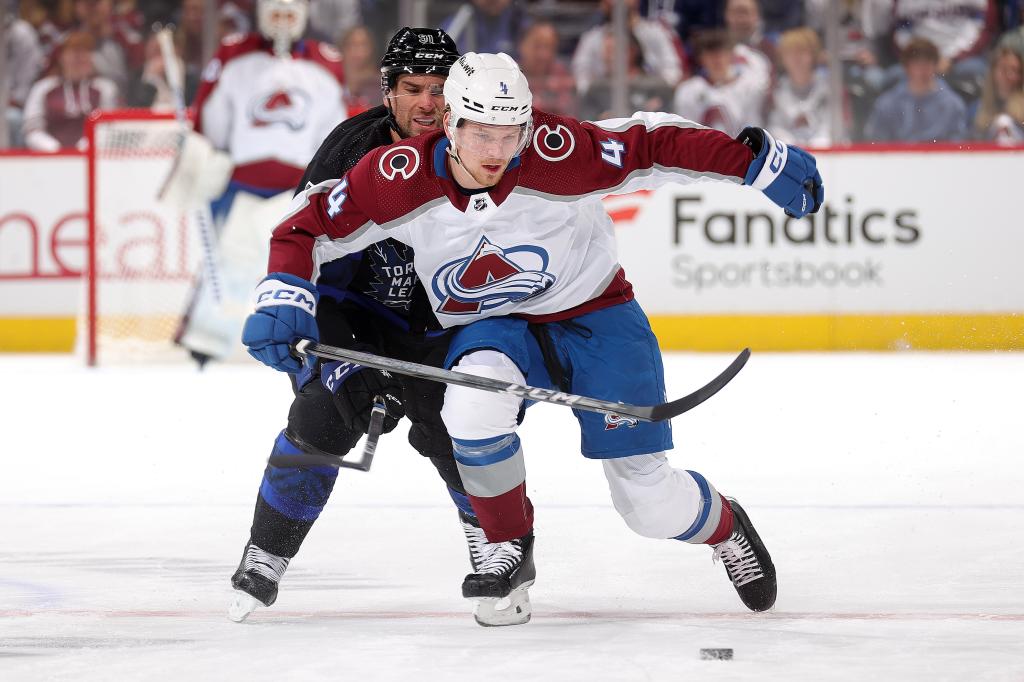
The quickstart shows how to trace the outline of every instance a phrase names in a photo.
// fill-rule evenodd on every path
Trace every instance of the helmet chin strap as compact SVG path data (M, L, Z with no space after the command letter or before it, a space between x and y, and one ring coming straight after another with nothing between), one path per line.
M453 131L454 127L450 130L450 125L446 125L444 131L449 140L450 143L446 151L449 157L460 166L464 166L458 154L456 146L456 137ZM449 124L451 124L453 116L449 116Z
M384 105L388 112L386 119L391 129L402 139L406 139L407 137L405 133L401 130L394 113L393 104L391 101L390 88L389 87L384 96L387 103Z

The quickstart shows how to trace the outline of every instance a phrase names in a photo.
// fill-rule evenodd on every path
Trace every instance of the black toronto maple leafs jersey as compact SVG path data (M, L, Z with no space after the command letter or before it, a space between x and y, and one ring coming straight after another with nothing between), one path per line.
M429 305L427 297L413 268L413 249L392 239L386 239L358 252L322 265L316 285L320 295L355 305L403 330L419 333L441 329ZM392 143L391 124L387 110L382 104L342 122L325 139L309 164L296 192L326 180L342 178L361 158L374 149Z

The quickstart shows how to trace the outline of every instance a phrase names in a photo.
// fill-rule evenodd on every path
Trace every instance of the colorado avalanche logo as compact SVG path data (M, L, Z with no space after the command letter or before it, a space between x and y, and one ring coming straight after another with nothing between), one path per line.
M635 428L639 422L638 418L621 416L616 414L606 414L604 418L605 424L605 430L613 430L618 428L621 426L626 426L629 428Z
M389 180L393 180L397 175L407 180L416 172L420 163L420 157L418 151L412 147L403 145L389 149L381 155L378 164L378 168L381 174Z
M556 276L546 271L549 259L546 250L536 246L519 246L503 249L483 237L471 256L446 263L435 273L432 283L433 292L441 302L435 312L451 315L476 314L541 294L554 284Z
M553 162L564 160L571 155L575 147L575 140L569 129L560 123L554 129L545 123L536 129L533 138L533 144L536 151L543 159Z
M299 130L305 127L309 115L311 104L311 98L306 92L296 89L279 89L268 95L261 96L254 100L250 106L250 115L254 127L260 127L281 124L293 130Z

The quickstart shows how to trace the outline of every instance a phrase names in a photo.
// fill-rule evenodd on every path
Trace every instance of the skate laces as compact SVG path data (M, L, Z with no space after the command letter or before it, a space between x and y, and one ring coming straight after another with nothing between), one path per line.
M498 543L487 543L488 553L478 568L477 573L503 574L508 573L523 560L522 540L517 539Z
M729 539L714 546L713 563L721 559L727 568L730 578L735 586L739 587L763 577L761 567L745 536L740 533L733 533Z
M518 539L496 543L488 542L483 529L459 518L468 544L474 571L479 574L486 573L499 575L511 572L523 559L522 539Z
M279 582L289 563L289 559L272 554L263 550L256 545L250 544L246 549L243 566L244 572L252 572L260 575L275 583Z
M489 553L487 540L483 530L479 527L460 519L461 524L466 538L470 553L471 563L475 572Z

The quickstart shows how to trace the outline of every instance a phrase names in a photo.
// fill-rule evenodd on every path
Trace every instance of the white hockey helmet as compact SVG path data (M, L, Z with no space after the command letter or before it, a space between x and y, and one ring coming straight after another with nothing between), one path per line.
M484 54L470 52L463 55L451 67L444 85L444 95L450 114L448 134L454 147L457 143L457 130L463 119L487 125L503 126L516 125L521 126L520 141L515 155L521 154L531 138L533 122L532 95L526 78L514 60L506 53Z
M273 42L275 55L284 56L290 54L292 44L300 39L306 30L309 14L309 0L258 0L257 9L257 23L260 33Z

